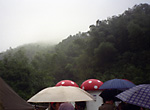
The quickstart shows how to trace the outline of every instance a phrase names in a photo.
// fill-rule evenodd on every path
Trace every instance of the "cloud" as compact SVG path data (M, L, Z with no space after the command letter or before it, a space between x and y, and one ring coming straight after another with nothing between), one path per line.
M117 15L122 13L129 8L132 8L135 4L144 3L150 3L150 1L148 0L113 0L0 0L0 51L3 51L11 47L13 48L23 44L40 41L46 41L59 42L63 39L67 38L69 35L73 35L79 32L79 31L84 32L88 31L89 30L88 26L95 23L97 19L103 20L114 15Z

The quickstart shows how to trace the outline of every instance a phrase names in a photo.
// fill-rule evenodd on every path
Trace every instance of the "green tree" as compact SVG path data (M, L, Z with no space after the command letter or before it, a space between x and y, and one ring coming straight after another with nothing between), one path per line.
M18 50L15 54L11 55L10 53L7 57L6 55L5 57L2 61L2 65L3 69L1 70L2 74L1 72L1 77L6 80L7 83L19 94L22 98L26 99L30 97L30 94L28 93L32 93L31 76L31 68L27 58L22 50Z

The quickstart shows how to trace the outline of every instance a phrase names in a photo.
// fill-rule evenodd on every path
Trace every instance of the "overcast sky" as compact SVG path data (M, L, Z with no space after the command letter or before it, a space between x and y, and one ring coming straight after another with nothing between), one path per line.
M126 10L133 7L134 5L142 3L146 3L150 4L150 0L0 0L0 52L4 51L10 48L10 47L15 48L18 46L29 43L39 42L40 41L59 42L66 38L70 35L74 35L78 33L79 31L82 32L86 32L89 30L89 26L93 24L95 24L96 20L103 20L108 18L106 17L112 17L113 15L117 15L121 14Z

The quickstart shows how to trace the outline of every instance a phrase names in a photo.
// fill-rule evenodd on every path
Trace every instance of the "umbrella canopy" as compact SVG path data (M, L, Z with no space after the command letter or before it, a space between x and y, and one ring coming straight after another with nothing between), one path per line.
M41 103L57 102L67 102L82 101L90 101L94 100L92 95L91 95L87 92L77 87L69 86L57 86L53 87L49 87L42 90L29 99L28 102Z
M17 94L4 80L0 77L0 110L34 110L34 107L28 103Z
M127 103L135 105L146 108L149 108L150 110L150 84L142 84L137 86L136 86L125 91L117 95L116 97Z
M111 79L113 80L109 80L103 83L102 87L101 85L99 89L103 90L106 89L116 89L125 90L135 86L136 85L131 82L127 80L119 79Z
M102 92L99 96L100 96L104 99L102 100L108 101L109 100L118 101L119 99L115 97L117 95L123 91L115 89L108 90L110 89L107 89L103 91Z

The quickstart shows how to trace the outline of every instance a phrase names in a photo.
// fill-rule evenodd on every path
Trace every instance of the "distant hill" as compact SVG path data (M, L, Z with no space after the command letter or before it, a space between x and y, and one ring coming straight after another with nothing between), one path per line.
M40 90L46 87L54 86L59 81L65 79L75 81L79 86L84 81L88 79L98 79L104 82L108 80L116 78L121 79L127 79L131 81L136 84L150 84L150 4L140 4L140 5L136 5L132 8L127 10L123 13L118 16L113 16L105 20L97 20L95 25L91 25L89 31L85 32L84 33L80 32L75 35L70 36L58 44L54 45L50 43L46 44L42 44L36 43L23 45L18 47L14 49L10 49L3 53L1 53L0 68L0 76L14 89L19 93L19 95L27 99L28 98Z
M47 42L38 42L36 43L31 43L19 46L15 48L11 48L4 52L0 53L0 60L2 60L3 59L5 55L7 55L11 53L12 54L16 53L18 50L23 50L24 51L26 56L27 56L27 58L31 60L37 53L39 53L44 52L42 53L48 52L52 52L53 51L56 44Z

